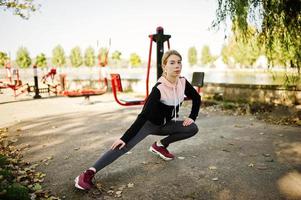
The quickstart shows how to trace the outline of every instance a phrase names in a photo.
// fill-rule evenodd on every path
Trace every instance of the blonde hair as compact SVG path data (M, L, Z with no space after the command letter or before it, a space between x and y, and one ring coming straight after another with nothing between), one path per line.
M167 64L167 60L171 55L175 55L179 57L180 57L181 61L182 60L182 56L181 55L178 51L174 50L169 50L167 51L163 54L161 63L162 67L166 65Z

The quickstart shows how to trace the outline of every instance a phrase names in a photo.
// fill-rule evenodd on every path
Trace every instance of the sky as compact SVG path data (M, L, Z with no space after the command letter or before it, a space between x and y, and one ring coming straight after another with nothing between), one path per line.
M87 47L91 46L95 49L102 47L107 47L111 37L111 47L110 52L117 50L121 52L123 58L127 58L131 53L137 53L142 59L147 60L148 56L150 41L148 36L155 33L158 26L164 27L164 33L171 35L170 43L172 49L176 49L182 54L184 59L187 56L188 48L194 46L200 54L203 45L209 45L213 54L219 54L224 40L224 34L223 30L219 31L209 30L211 24L215 17L215 12L217 5L217 0L117 0L86 0L82 1L68 0L36 0L41 6L39 10L31 15L30 20L25 20L13 15L10 11L0 10L0 18L1 22L0 31L0 50L11 55L12 59L15 59L18 48L22 46L27 48L31 57L35 57L38 53L45 53L47 57L51 57L53 48L59 44L64 48L66 55L69 55L72 48L78 46L84 51Z

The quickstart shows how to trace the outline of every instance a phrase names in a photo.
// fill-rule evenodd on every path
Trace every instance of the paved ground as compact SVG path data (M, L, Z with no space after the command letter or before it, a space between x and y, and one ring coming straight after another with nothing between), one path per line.
M166 162L161 160L147 151L150 145L160 137L150 136L140 143L128 154L124 156L97 174L96 179L97 184L105 190L101 193L96 189L89 192L84 192L73 189L73 178L89 166L128 128L142 108L138 106L130 107L121 107L114 102L111 94L91 98L92 104L86 105L82 98L67 98L63 97L32 100L28 97L19 102L2 103L11 99L0 94L0 127L9 127L10 136L18 139L17 146L28 146L24 152L24 160L40 163L39 170L47 174L43 186L62 198L73 200L106 199L116 199L116 192L122 191L120 199L210 199L226 200L231 199L274 199L301 199L301 127L274 125L259 121L250 116L229 116L217 111L202 110L196 122L199 127L199 133L193 138L170 145L170 149L177 157L174 161ZM191 104L185 103L181 113L186 116ZM114 191L113 195L109 196L108 190Z

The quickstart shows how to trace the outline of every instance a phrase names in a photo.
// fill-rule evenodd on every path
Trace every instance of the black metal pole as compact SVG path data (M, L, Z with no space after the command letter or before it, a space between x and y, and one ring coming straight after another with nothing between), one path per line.
M35 65L33 66L34 74L34 88L35 94L33 98L36 99L41 98L40 94L39 94L38 79L37 66Z
M157 33L153 35L153 39L157 44L157 80L161 76L163 71L162 70L161 62L164 52L164 42L169 40L170 37L171 39L171 35L164 35L164 29L161 27L157 27L156 32Z

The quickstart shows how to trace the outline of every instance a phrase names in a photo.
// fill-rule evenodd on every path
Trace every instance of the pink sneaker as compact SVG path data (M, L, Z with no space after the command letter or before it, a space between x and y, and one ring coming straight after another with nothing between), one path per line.
M162 159L166 160L170 160L174 159L174 155L169 152L166 148L162 146L158 146L156 142L150 147L149 151L153 153L159 155Z
M93 170L89 169L85 171L75 178L75 187L82 190L89 190L95 185L92 182L92 178L94 177L95 173Z

